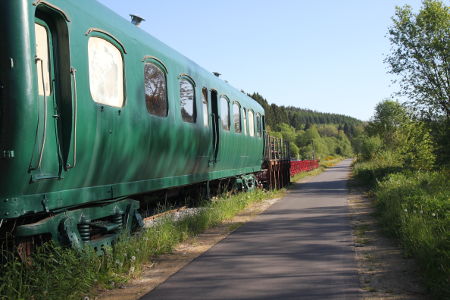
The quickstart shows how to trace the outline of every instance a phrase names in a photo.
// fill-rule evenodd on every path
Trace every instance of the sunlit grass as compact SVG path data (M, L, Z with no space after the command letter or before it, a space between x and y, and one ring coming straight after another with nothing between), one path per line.
M404 170L392 163L378 160L358 163L354 166L354 179L361 184L371 188L370 193L373 197L377 208L377 216L383 229L389 234L399 240L403 247L406 255L414 257L420 266L425 283L435 298L446 299L450 296L450 213L450 177L448 171L418 171Z

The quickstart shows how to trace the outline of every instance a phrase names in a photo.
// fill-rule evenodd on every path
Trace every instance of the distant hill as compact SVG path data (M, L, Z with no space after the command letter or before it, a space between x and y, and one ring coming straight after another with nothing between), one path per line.
M278 106L275 104L269 104L267 100L263 96L258 93L248 94L248 95L264 107L266 114L266 124L275 130L278 124L285 123L290 125L299 131L309 127L312 124L335 124L340 125L343 127L353 127L362 123L362 121L349 116L339 114L319 112L307 109L303 109L291 106L286 107L284 106Z

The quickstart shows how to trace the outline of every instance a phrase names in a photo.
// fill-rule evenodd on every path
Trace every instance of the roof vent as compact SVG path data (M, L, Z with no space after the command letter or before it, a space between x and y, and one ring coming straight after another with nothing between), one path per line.
M142 21L144 21L146 20L141 17L133 14L130 14L131 18L131 23L138 27L139 27Z
M216 77L220 77L221 73L217 72L213 72L213 73Z

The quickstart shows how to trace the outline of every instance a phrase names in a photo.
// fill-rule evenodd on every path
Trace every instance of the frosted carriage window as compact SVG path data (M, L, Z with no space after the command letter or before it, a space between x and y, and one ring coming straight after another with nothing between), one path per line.
M208 92L206 88L203 88L202 91L202 98L203 114L204 126L207 127L208 127L209 118L208 109Z
M145 63L144 71L145 89L145 94L146 106L149 113L155 115L165 117L168 113L167 88L166 77L164 72L158 66L153 63L147 62L149 63Z
M194 123L196 121L195 108L195 93L193 84L188 80L183 77L180 81L180 103L181 113L183 121L188 122Z
M116 107L122 107L124 99L123 78L123 62L121 52L111 43L101 38L95 37L90 37L88 43L89 65L89 77L90 89L93 100L98 103Z
M249 132L250 137L255 135L254 120L254 116L253 111L249 110L248 113Z
M50 77L49 52L48 35L47 28L39 24L35 24L36 48L36 61L38 84L38 91L39 95L44 95L44 91L47 96L51 93Z
M233 112L234 128L236 133L240 133L241 131L241 120L240 107L239 103L235 102L233 104Z
M247 115L246 110L247 109L243 108L243 130L245 135L247 135Z
M221 107L221 118L223 130L224 129L228 131L230 130L229 105L228 99L222 96L220 99Z

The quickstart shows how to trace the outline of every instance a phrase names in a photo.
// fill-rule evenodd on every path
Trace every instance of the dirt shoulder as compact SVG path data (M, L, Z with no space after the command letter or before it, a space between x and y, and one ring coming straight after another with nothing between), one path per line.
M420 274L415 263L412 259L405 258L400 247L397 246L393 240L383 236L379 229L374 213L375 212L372 201L364 195L363 191L350 186L348 200L352 216L352 220L356 259L357 259L360 282L363 292L363 300L370 300L389 299L398 300L409 299L416 300L431 299L427 295L418 274Z

